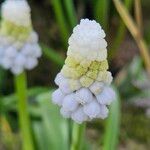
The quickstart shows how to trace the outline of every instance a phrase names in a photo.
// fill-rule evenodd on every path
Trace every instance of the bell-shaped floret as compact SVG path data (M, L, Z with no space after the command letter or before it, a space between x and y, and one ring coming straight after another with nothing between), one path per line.
M116 95L115 94L114 90L110 87L105 87L103 91L98 95L96 95L96 98L99 103L103 105L110 105L113 100L114 100Z

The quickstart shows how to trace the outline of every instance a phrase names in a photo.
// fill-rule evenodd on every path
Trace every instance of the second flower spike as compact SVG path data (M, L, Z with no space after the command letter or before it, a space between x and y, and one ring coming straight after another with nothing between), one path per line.
M11 70L11 72L15 74L19 74L23 72L25 69L30 70L34 68L38 63L38 59L41 55L41 49L38 43L38 36L34 30L33 31L31 20L31 11L29 6L26 0L6 0L2 5L2 10L1 15L2 13L2 18L0 30L0 64L3 68Z
M87 19L82 19L79 24L73 29L73 33L69 39L69 45L66 59L65 64L58 75L56 76L55 81L59 88L53 92L52 97L53 102L61 107L60 112L65 118L72 118L75 122L80 123L84 121L89 121L96 118L100 118L102 119L106 118L108 114L108 110L107 106L115 99L115 93L110 86L113 78L112 77L111 72L108 71L107 52L107 43L105 39L105 33L101 27L96 21Z

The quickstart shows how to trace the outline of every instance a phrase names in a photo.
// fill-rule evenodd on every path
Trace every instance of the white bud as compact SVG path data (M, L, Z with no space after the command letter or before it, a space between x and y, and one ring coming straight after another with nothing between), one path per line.
M5 56L9 58L13 58L16 57L17 53L17 51L14 47L10 47L6 49L5 52Z
M3 59L2 57L1 64L5 69L7 69L12 68L10 67L14 64L12 64L12 60L10 58L4 57Z
M30 35L28 39L28 42L31 43L37 43L38 41L38 37L37 33L33 31Z
M55 81L55 84L59 86L62 80L65 80L65 77L60 73L58 73L55 78L54 83Z
M93 99L92 93L86 88L82 88L78 90L77 89L75 97L77 101L81 104L83 104L91 102Z
M95 101L90 102L92 103L87 104L83 107L84 113L90 117L88 118L92 118L91 119L98 117L97 116L100 112L100 108L99 104Z
M40 46L37 44L35 44L32 48L33 54L32 55L37 58L40 57L41 57L42 53Z
M59 87L62 91L63 92L66 94L72 93L72 91L70 87L68 79L65 79L61 81L59 85Z
M24 55L20 54L18 54L15 59L14 61L14 65L17 65L22 67L23 69L23 65L24 66L26 62L26 57L25 59Z
M97 95L98 94L102 91L104 87L104 83L102 82L95 81L89 88L93 94Z
M26 56L32 56L32 45L30 44L25 44L21 50L21 53Z
M75 111L77 109L78 105L78 103L75 99L75 94L73 93L71 94L70 94L66 96L65 97L63 101L63 105L62 103L63 108L67 111Z
M110 87L105 87L103 91L98 95L96 95L97 100L100 104L105 105L110 105L113 100L114 100L116 96L114 90Z
M25 68L29 70L33 69L36 65L37 67L38 62L36 58L30 58L32 57L26 59Z
M88 116L83 112L83 108L81 107L79 107L76 111L72 113L71 117L76 123L81 124L83 122L88 120Z
M2 47L0 47L0 56L2 59L4 52L4 48ZM0 60L1 62L1 58Z
M52 99L53 103L58 105L61 106L64 98L65 97L64 93L61 93L63 92L59 89L55 90L52 94Z

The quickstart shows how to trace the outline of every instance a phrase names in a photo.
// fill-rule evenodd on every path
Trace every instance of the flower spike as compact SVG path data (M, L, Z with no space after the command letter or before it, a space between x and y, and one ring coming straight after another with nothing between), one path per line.
M113 78L111 74L108 70L107 51L107 43L105 39L105 32L97 22L93 20L86 19L82 19L79 24L73 29L73 33L69 39L69 45L67 53L67 57L64 65L60 72L55 78L55 82L59 87L52 95L52 101L61 107L60 113L66 118L72 118L75 122L80 123L94 119L98 118L105 119L108 115L108 110L107 106L115 99L115 93L110 86Z
M18 74L22 73L25 69L30 70L34 68L38 63L38 58L41 57L42 52L40 47L38 43L38 37L37 33L33 30L31 20L31 11L29 6L26 0L6 0L2 5L2 12L1 10L2 18L0 30L0 64L3 68L8 69L10 69L12 73L17 74Z

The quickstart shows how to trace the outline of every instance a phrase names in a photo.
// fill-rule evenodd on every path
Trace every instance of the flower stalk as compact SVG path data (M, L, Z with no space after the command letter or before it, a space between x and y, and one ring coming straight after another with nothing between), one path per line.
M15 75L15 80L16 92L18 99L18 109L19 121L20 125L21 133L23 144L23 150L34 150L33 143L33 141L31 131L30 118L28 112L27 95L27 88L26 73L24 72L20 74L16 76Z
M71 150L82 150L84 135L85 133L86 123L81 124L81 125L74 123L73 126L72 139Z

